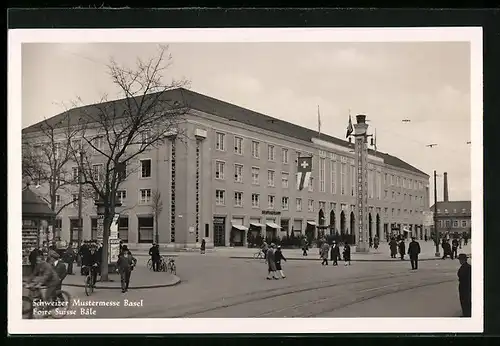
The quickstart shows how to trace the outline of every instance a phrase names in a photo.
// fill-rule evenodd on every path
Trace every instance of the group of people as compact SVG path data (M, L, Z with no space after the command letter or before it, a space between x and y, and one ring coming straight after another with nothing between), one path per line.
M44 300L52 300L56 298L56 293L61 290L63 281L67 275L66 264L60 259L60 255L51 248L45 255L39 248L32 251L34 259L34 267L27 281L30 283L46 287Z
M268 266L268 273L267 280L271 280L273 279L277 280L281 278L281 279L285 279L286 277L282 268L281 261L286 261L286 259L283 255L280 245L276 246L273 242L269 245L265 242L264 242L261 249L263 251L265 260Z
M320 257L322 260L321 264L328 266L328 256L332 262L333 266L338 266L338 261L342 259L340 255L340 247L334 239L331 246L326 241L321 245L320 250ZM344 266L350 265L351 257L351 249L349 243L344 243L342 254L344 261Z

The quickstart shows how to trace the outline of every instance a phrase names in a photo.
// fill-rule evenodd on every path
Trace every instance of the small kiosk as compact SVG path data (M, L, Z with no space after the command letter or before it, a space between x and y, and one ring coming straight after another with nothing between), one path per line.
M28 184L22 191L22 250L23 254L22 259L22 265L23 275L29 275L31 272L31 268L29 258L29 254L37 247L42 247L43 243L51 240L49 232L49 222L55 215L46 202L41 199L37 194L30 189Z

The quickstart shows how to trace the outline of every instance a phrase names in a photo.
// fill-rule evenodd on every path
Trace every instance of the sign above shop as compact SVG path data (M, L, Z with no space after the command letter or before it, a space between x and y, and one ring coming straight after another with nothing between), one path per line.
M262 210L262 214L265 215L280 215L281 213L280 211L266 210Z

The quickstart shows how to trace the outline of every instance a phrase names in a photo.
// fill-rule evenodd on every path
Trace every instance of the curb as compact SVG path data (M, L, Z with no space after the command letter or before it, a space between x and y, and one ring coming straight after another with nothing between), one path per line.
M173 286L178 285L181 281L181 279L177 276L173 275L174 279L170 283L164 284L146 285L136 286L130 286L129 289L147 289L160 288ZM95 289L121 289L121 287L116 287L106 286L96 285ZM63 288L64 286L75 287L79 287L83 288L86 286L83 284L63 284Z
M352 259L351 262L402 262L408 261L410 260L406 258L402 261L398 258L394 259ZM287 258L287 261L321 261L321 259L319 258ZM433 258L419 258L419 262L422 261L430 261L441 260L440 256ZM253 257L245 256L231 256L230 259L254 259ZM471 258L470 254L469 256L468 254L469 258Z

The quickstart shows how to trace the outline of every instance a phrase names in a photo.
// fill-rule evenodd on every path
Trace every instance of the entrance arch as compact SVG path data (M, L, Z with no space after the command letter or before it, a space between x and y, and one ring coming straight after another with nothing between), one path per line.
M377 212L376 219L376 235L380 240L381 236L380 231L381 233L380 226L381 226L380 223L380 217L378 213Z
M318 213L318 223L319 227L317 227L318 231L317 238L318 239L322 238L324 236L324 232L325 218L324 212L321 208Z
M356 240L356 231L355 220L355 216L354 212L351 212L350 215L350 232L351 238L350 242L353 244L355 244Z
M342 211L341 214L340 219L341 235L345 234L346 223L346 219L344 211Z
M371 213L369 213L368 224L369 234L369 238L372 238L373 240L372 224L372 217Z
M329 219L330 231L330 235L334 235L336 230L335 229L335 214L334 210L331 210Z

